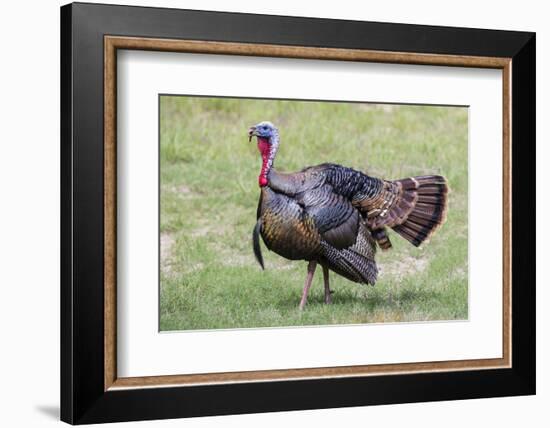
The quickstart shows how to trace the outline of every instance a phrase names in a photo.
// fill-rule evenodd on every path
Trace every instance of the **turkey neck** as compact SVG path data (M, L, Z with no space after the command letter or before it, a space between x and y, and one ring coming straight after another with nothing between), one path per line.
M275 170L273 166L279 145L279 135L276 130L269 139L258 137L258 147L262 157L262 167L258 179L260 187L263 188L267 186L271 189L277 192L292 196L299 192L303 184L304 173L282 173Z

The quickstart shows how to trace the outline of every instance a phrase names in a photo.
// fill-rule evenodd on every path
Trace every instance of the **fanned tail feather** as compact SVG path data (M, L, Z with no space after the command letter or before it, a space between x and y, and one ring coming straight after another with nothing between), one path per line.
M401 184L403 191L403 196L408 201L412 201L412 208L406 217L398 224L391 226L394 231L395 231L412 244L418 247L432 235L446 220L448 187L445 177L434 175L428 176L420 176L395 181Z

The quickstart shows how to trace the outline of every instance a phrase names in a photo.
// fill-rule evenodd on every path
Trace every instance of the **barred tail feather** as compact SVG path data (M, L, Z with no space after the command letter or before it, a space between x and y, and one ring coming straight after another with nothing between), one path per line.
M396 181L402 183L402 187L406 194L408 192L415 194L412 210L407 215L402 222L393 226L391 228L412 244L418 247L432 235L446 220L448 187L445 177L432 175L433 176L420 176Z

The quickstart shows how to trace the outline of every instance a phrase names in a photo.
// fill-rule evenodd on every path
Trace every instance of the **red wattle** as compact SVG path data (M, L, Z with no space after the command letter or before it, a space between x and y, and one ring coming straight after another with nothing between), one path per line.
M261 154L262 160L262 165L259 177L258 178L259 186L262 187L267 186L268 182L267 178L267 174L268 162L270 154L271 147L267 139L259 137L258 136L257 141L258 148Z

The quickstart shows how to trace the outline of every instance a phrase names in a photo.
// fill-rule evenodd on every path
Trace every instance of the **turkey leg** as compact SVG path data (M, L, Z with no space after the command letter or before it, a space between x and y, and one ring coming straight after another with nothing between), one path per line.
M332 300L331 296L332 292L330 289L329 282L329 269L325 266L323 266L324 289L325 291L325 303L327 304L331 304Z
M302 310L303 310L305 305L307 302L307 296L312 283L313 278L317 263L316 261L311 261L308 263L307 270L307 275L303 290L303 292L299 307L301 311Z

